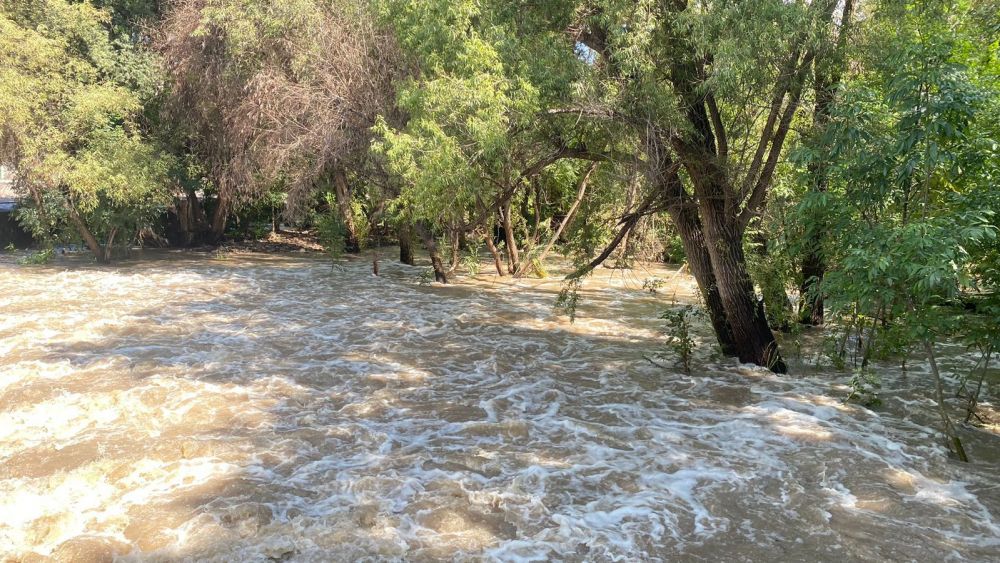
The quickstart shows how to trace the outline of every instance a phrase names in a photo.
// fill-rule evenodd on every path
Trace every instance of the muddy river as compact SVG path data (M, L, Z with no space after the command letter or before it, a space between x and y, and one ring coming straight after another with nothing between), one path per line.
M0 561L220 561L764 561L999 561L1000 548L1000 438L983 430L963 430L973 465L950 461L939 437L924 364L882 367L884 405L875 411L844 402L849 374L811 369L792 358L793 375L780 376L712 356L706 343L690 376L642 359L662 344L662 308L694 299L691 278L658 268L628 273L604 271L587 283L576 323L552 312L558 280L498 280L487 274L454 286L420 284L422 269L383 262L380 278L361 261L333 267L325 260L298 255L217 257L166 253L107 268L64 261L43 267L0 263ZM650 276L668 281L656 296L641 288ZM953 375L972 364L956 353L946 366ZM701 326L698 339L712 341Z

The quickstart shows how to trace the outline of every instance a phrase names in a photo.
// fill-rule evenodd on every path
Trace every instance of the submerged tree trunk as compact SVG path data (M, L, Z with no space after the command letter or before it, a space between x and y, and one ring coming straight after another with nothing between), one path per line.
M743 232L736 218L726 214L720 201L703 198L699 201L704 229L705 245L708 251L727 322L733 336L734 350L740 361L751 363L766 367L777 373L785 373L787 368L778 351L777 343L768 323L762 301L757 299L753 283L747 267L742 241Z
M345 251L349 253L355 254L360 252L360 242L358 238L356 223L351 204L351 194L347 180L346 172L342 167L336 166L333 171L334 190L337 206L346 229L345 240Z
M493 240L493 234L488 230L484 236L487 247L493 258L495 267L498 275L502 278L504 275L504 270L501 256Z
M101 245L86 224L73 203L66 197L64 197L64 203L69 219L97 261L101 263L106 263L110 261L110 254L109 249Z
M706 306L708 315L723 354L730 356L738 355L737 348L729 325L716 281L700 221L693 203L689 202L669 206L667 211L677 230L683 244L689 268L696 281Z
M231 204L230 199L220 194L217 201L217 204L213 211L206 238L206 242L213 244L217 244L222 241L224 234Z
M168 211L168 219L167 238L171 245L185 247L209 243L211 226L204 212L201 202L193 191L186 191L182 197L175 197L172 209Z
M399 259L401 263L413 266L415 262L412 244L413 240L413 235L412 228L408 223L403 223L398 228L398 235L400 251L400 255Z
M418 222L416 225L417 232L428 251L431 261L434 274L435 280L443 284L448 284L447 274L442 257L430 226L423 222Z
M924 339L923 343L935 385L935 394L940 416L942 417L943 430L948 442L948 447L956 456L960 461L968 462L969 460L962 443L947 412L940 372L936 360L933 342L928 339Z
M517 267L520 262L519 254L513 230L513 223L511 215L512 209L510 200L504 206L500 213L503 227L508 257L508 273L515 274Z

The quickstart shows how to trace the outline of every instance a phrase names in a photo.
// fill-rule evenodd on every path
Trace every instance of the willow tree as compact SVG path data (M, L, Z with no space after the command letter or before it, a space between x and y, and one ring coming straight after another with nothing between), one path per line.
M560 34L518 36L515 23L505 17L509 6L503 3L433 0L384 0L382 17L392 24L415 73L400 84L398 104L408 119L404 126L379 125L375 151L383 157L401 189L397 202L415 222L432 254L436 254L435 233L475 233L484 237L499 274L523 274L532 262L550 252L552 239L548 224L556 222L553 233L561 233L574 213L564 213L560 222L551 220L563 203L575 210L588 186L601 176L590 171L589 152L580 140L585 135L539 117L546 108L571 100L573 87L585 65L574 53L552 48ZM448 280L438 256L432 256L438 281ZM501 233L507 266L493 242L494 233Z
M140 124L144 102L154 95L157 87L155 64L126 41L115 40L111 13L88 4L57 0L0 3L0 162L17 169L17 187L28 201L21 218L39 238L61 237L70 232L82 239L100 262L109 260L115 241L128 242L166 206L170 161L143 134Z
M258 198L279 181L287 190L292 214L307 205L314 190L332 188L350 238L357 244L347 178L351 168L360 168L369 147L370 130L378 113L391 113L393 79L399 71L392 37L378 29L362 1L281 0L273 3L256 0L180 0L171 4L157 33L157 49L163 54L171 81L170 114L180 123L186 145L199 157L218 197L206 233L211 241L221 238L227 217L234 207Z
M802 100L815 56L831 40L837 4L834 0L817 0L810 3L774 0L689 2L682 0L655 2L627 2L620 0L568 2L536 9L535 25L564 31L563 49L579 52L591 62L590 88L571 106L547 109L549 115L593 123L612 122L630 127L638 141L638 155L676 226L723 349L743 360L784 372L785 368L747 267L744 242L748 227L760 216Z
M417 201L454 201L458 193L469 206L474 199L502 200L541 166L568 157L635 166L645 172L651 191L641 206L625 217L616 240L621 240L642 214L665 209L675 222L724 351L780 372L786 370L748 270L743 245L748 226L760 215L809 78L809 71L818 51L832 39L837 2L820 0L809 3L774 0L686 2L682 1L569 0L549 3L474 2L390 2L405 43L422 56L426 79L410 85L404 102L419 119L401 136L386 136L394 147L412 147L395 153L401 171L413 185L427 189Z

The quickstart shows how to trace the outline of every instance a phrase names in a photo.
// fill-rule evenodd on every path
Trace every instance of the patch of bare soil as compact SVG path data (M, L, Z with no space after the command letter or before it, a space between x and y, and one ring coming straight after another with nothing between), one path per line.
M269 233L267 237L257 240L227 241L220 245L217 251L236 254L255 253L302 252L323 252L324 248L318 241L316 234L312 231L294 231L285 230Z

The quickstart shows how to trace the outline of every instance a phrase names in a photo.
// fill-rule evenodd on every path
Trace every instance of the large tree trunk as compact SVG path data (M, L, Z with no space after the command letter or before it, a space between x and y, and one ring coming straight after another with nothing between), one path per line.
M729 326L712 265L701 224L692 201L669 206L667 210L682 241L690 270L697 283L706 307L711 323L723 354L730 356L739 355L732 332Z
M349 253L360 253L360 242L358 238L356 223L351 205L351 194L347 180L346 171L338 165L333 171L334 189L336 202L342 219L346 228L345 251Z
M734 216L727 216L720 201L703 198L700 202L704 227L705 243L712 262L712 267L723 306L732 335L736 355L742 361L766 367L778 373L785 373L787 368L779 353L776 341L768 323L762 301L757 299L753 283L747 267L742 242L742 231Z
M398 235L400 251L400 257L399 259L401 263L413 266L415 262L412 243L413 243L413 235L412 228L409 224L403 223L398 227Z
M205 234L209 229L207 221L200 202L193 191L185 192L183 197L175 197L172 208L168 210L168 220L166 232L166 237L171 246L188 247L202 242Z
M208 231L206 234L206 241L210 244L217 244L222 241L224 234L231 204L229 198L220 194L217 200L212 216Z
M753 282L749 273L743 248L743 237L746 225L743 213L750 213L764 204L755 200L766 194L767 181L760 185L762 189L754 190L748 199L746 210L740 214L736 196L740 191L733 185L723 158L717 153L722 145L712 130L706 97L697 87L701 74L691 62L698 59L693 57L672 65L672 82L688 104L687 117L695 132L690 138L673 138L673 144L693 186L704 236L704 245L708 252L723 308L733 340L733 350L740 361L764 366L778 373L785 373L787 368L779 353L775 338L769 326L763 304L756 296ZM773 151L769 156L762 179L767 178L777 157ZM783 119L780 131L787 131L787 124Z
M443 284L448 284L447 274L442 257L430 226L421 221L416 224L416 230L428 251L430 257L435 278L435 280Z

